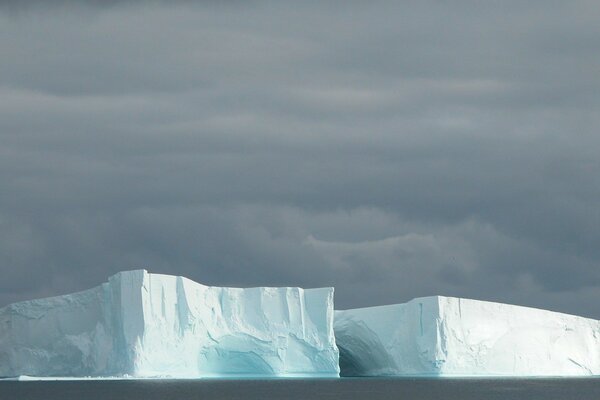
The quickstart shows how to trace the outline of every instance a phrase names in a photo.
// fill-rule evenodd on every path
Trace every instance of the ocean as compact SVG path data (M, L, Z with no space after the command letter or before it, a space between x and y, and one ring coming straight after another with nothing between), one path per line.
M0 400L31 400L35 399L54 400L92 400L99 399L122 400L221 399L226 400L327 399L356 399L377 400L381 399L458 400L501 400L522 399L567 400L600 399L600 378L480 379L462 378L458 379L438 378L342 378L334 379L207 380L130 380L48 381L0 381Z

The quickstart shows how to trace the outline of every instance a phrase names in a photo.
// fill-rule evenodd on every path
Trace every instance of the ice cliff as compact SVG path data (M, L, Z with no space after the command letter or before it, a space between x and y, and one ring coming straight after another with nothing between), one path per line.
M600 375L600 321L543 310L497 303L456 298L436 296L413 299L409 303L340 311L336 311L334 329L340 353L341 376L415 375L442 376L484 376L489 375L534 376Z
M333 311L333 288L310 289L292 288L226 288L205 286L182 277L154 274L138 270L119 273L100 286L74 294L16 303L0 309L0 378L23 375L79 377L152 377L291 376L326 377L345 376L413 375L422 376L571 376L600 374L600 321L538 309L488 302L438 296L413 299L409 303L339 311Z
M0 376L32 375L37 376L120 376L143 377L160 376L183 377L237 376L339 376L338 354L333 331L333 288L308 289L294 288L227 288L206 286L182 277L154 274L141 270L118 273L100 286L82 292L50 298L16 303L0 309Z

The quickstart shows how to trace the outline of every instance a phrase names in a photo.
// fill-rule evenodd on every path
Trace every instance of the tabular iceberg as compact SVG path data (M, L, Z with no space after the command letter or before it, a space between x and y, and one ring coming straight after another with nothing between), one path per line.
M241 376L339 376L338 355L333 329L333 288L306 289L296 288L226 288L205 286L185 278L148 273L145 269L118 273L100 286L82 292L50 298L16 303L0 309L0 376L32 375L37 376L120 376L143 377L161 376L180 377Z
M543 310L482 301L436 296L415 299L402 304L336 311L334 329L340 353L341 376L417 375L442 376L568 376L600 374L600 321Z

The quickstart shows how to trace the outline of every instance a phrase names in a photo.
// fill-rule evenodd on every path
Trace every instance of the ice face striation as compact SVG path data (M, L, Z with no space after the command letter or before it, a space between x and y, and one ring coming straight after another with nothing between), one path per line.
M141 377L164 376L189 378L223 376L339 376L338 355L333 329L333 288L306 289L296 288L226 288L205 286L182 277L147 273L144 269L117 273L101 286L74 294L16 303L0 309L0 376L32 375L37 376L122 376Z
M413 299L409 303L340 311L336 311L334 329L340 353L341 376L415 375L438 376L571 376L600 374L600 321L538 309L474 300L436 296Z

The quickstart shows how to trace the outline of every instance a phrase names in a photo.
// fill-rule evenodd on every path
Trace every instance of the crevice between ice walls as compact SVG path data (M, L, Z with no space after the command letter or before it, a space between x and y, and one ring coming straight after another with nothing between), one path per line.
M441 374L447 358L447 351L445 343L446 328L441 315L440 298L436 296L413 299L406 303L347 310L335 311L334 327L337 345L340 351L340 376L389 376L402 375L437 376Z
M134 270L117 273L109 278L109 285L112 295L111 304L113 319L114 334L113 338L114 342L113 357L114 370L119 373L133 376L137 376L140 362L139 356L142 352L142 342L145 330L143 290L147 290L148 274L146 270Z

